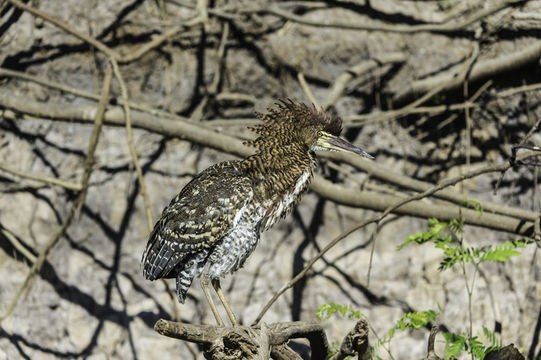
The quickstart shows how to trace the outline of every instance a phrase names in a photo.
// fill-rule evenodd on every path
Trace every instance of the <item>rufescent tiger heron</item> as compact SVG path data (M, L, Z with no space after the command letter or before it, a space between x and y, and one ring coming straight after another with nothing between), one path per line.
M218 324L223 325L209 290L209 279L221 301L232 324L239 325L220 288L220 278L241 268L259 242L261 232L268 229L291 210L310 183L316 163L315 151L320 150L348 152L369 158L374 158L364 151L339 137L342 125L341 120L314 107L287 100L280 103L266 114L255 114L264 122L251 129L260 136L244 144L256 147L256 153L242 160L222 162L211 166L194 177L166 207L151 233L142 258L144 276L151 281L161 278L176 278L176 289L179 301L183 304L194 277L200 277L202 288Z

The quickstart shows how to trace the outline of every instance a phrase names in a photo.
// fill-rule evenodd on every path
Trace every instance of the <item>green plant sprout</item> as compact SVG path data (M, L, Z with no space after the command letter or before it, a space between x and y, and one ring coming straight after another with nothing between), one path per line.
M443 258L437 270L444 271L455 265L460 266L465 284L468 298L468 306L469 328L467 334L444 334L446 341L445 360L457 355L464 350L469 352L472 358L483 359L487 352L497 349L502 344L496 338L495 334L484 328L484 336L488 339L489 345L485 347L478 337L473 335L473 321L472 304L475 281L481 264L488 261L501 262L507 262L511 256L517 256L522 253L516 250L533 243L532 239L525 238L506 242L496 246L470 247L464 246L464 221L462 214L461 207L459 207L459 219L454 219L448 222L443 222L433 218L429 219L427 231L408 236L404 242L397 247L398 251L406 246L413 243L420 245L430 242L443 251ZM473 208L479 217L483 215L483 210L478 200L463 201L462 205ZM473 265L473 273L469 275L466 266L467 262Z
M426 311L412 312L403 315L391 329L385 334L383 338L380 338L373 328L370 325L370 329L377 339L376 344L372 348L372 359L383 359L374 353L381 347L382 347L386 350L390 358L394 359L389 347L391 341L397 331L404 331L412 329L417 329L426 326L437 318L438 312L431 310ZM356 310L350 305L342 305L334 303L320 305L316 313L316 315L321 321L330 319L333 315L338 314L345 318L352 319L360 319L362 315L360 311ZM334 342L331 346L331 353L328 354L329 357L335 354L338 350L339 344ZM353 357L348 357L345 359L350 359Z
M404 242L397 247L397 252L409 244L423 245L430 242L443 253L443 257L437 270L444 271L456 265L461 269L468 298L468 310L469 326L468 331L459 334L444 332L442 334L446 342L444 352L444 356L446 360L456 357L463 351L469 352L472 359L484 359L487 353L501 349L503 343L494 332L490 331L487 327L483 327L483 335L485 342L481 341L479 336L473 336L473 314L472 305L475 282L481 264L488 261L499 262L506 262L513 256L517 256L522 253L516 249L524 248L535 242L528 238L510 241L494 246L470 247L465 246L464 235L464 221L461 209L459 206L459 218L446 222L433 218L428 220L427 230L407 237ZM394 359L390 349L390 343L397 331L413 330L428 326L430 322L434 322L442 311L438 303L438 311L431 310L408 313L402 316L390 330L381 338L370 325L370 330L378 340L371 348L371 358L379 360L383 359L375 353L382 347L388 354L390 358ZM315 314L321 320L327 320L336 315L349 319L360 319L363 315L350 305L342 305L334 303L329 303L320 306ZM463 201L462 206L474 209L480 218L483 214L483 209L479 201L474 199ZM330 357L338 351L339 344L332 343ZM468 263L473 265L473 273L468 273L467 268Z

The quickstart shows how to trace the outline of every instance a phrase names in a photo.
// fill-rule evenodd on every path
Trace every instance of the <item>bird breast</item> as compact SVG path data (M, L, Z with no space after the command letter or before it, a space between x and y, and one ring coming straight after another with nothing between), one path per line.
M257 246L260 238L260 232L269 228L290 210L302 193L307 188L312 174L311 171L305 171L297 180L294 187L276 200L268 200L262 203L254 202L249 202L239 211L235 217L233 230L219 242L209 257L207 274L212 278L218 278L228 273L232 273L242 267L249 256ZM269 208L273 209L268 213Z
M269 207L271 210L266 217L262 229L267 230L289 211L297 201L302 193L307 189L312 176L312 171L310 169L303 172L301 176L297 180L292 190L288 190L284 195L275 200L273 205Z

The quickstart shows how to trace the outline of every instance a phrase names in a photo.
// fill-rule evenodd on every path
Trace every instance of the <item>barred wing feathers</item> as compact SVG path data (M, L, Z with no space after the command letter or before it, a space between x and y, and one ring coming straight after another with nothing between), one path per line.
M249 178L244 175L239 168L238 162L225 162L214 165L202 172L186 185L164 210L153 231L150 236L147 246L143 254L143 275L150 280L155 280L161 278L175 278L178 272L175 268L187 257L192 254L209 249L231 232L242 216L247 203L252 199L253 193Z

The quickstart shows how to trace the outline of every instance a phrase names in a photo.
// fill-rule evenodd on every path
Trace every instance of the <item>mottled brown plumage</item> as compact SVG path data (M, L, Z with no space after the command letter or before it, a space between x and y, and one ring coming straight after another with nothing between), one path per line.
M193 279L200 276L211 279L233 323L236 323L219 289L219 278L240 268L257 245L261 231L266 230L289 212L309 185L316 162L314 150L344 150L368 157L372 156L338 137L341 130L341 120L315 108L289 101L282 101L276 108L270 109L268 114L256 114L264 122L251 129L260 136L246 144L256 147L256 153L243 160L223 162L212 166L197 175L171 202L164 210L151 235L143 255L144 276L151 281L160 278L176 278L178 300L183 302ZM213 307L209 292L204 292ZM216 310L212 308L220 324ZM207 282L203 282L204 290Z

